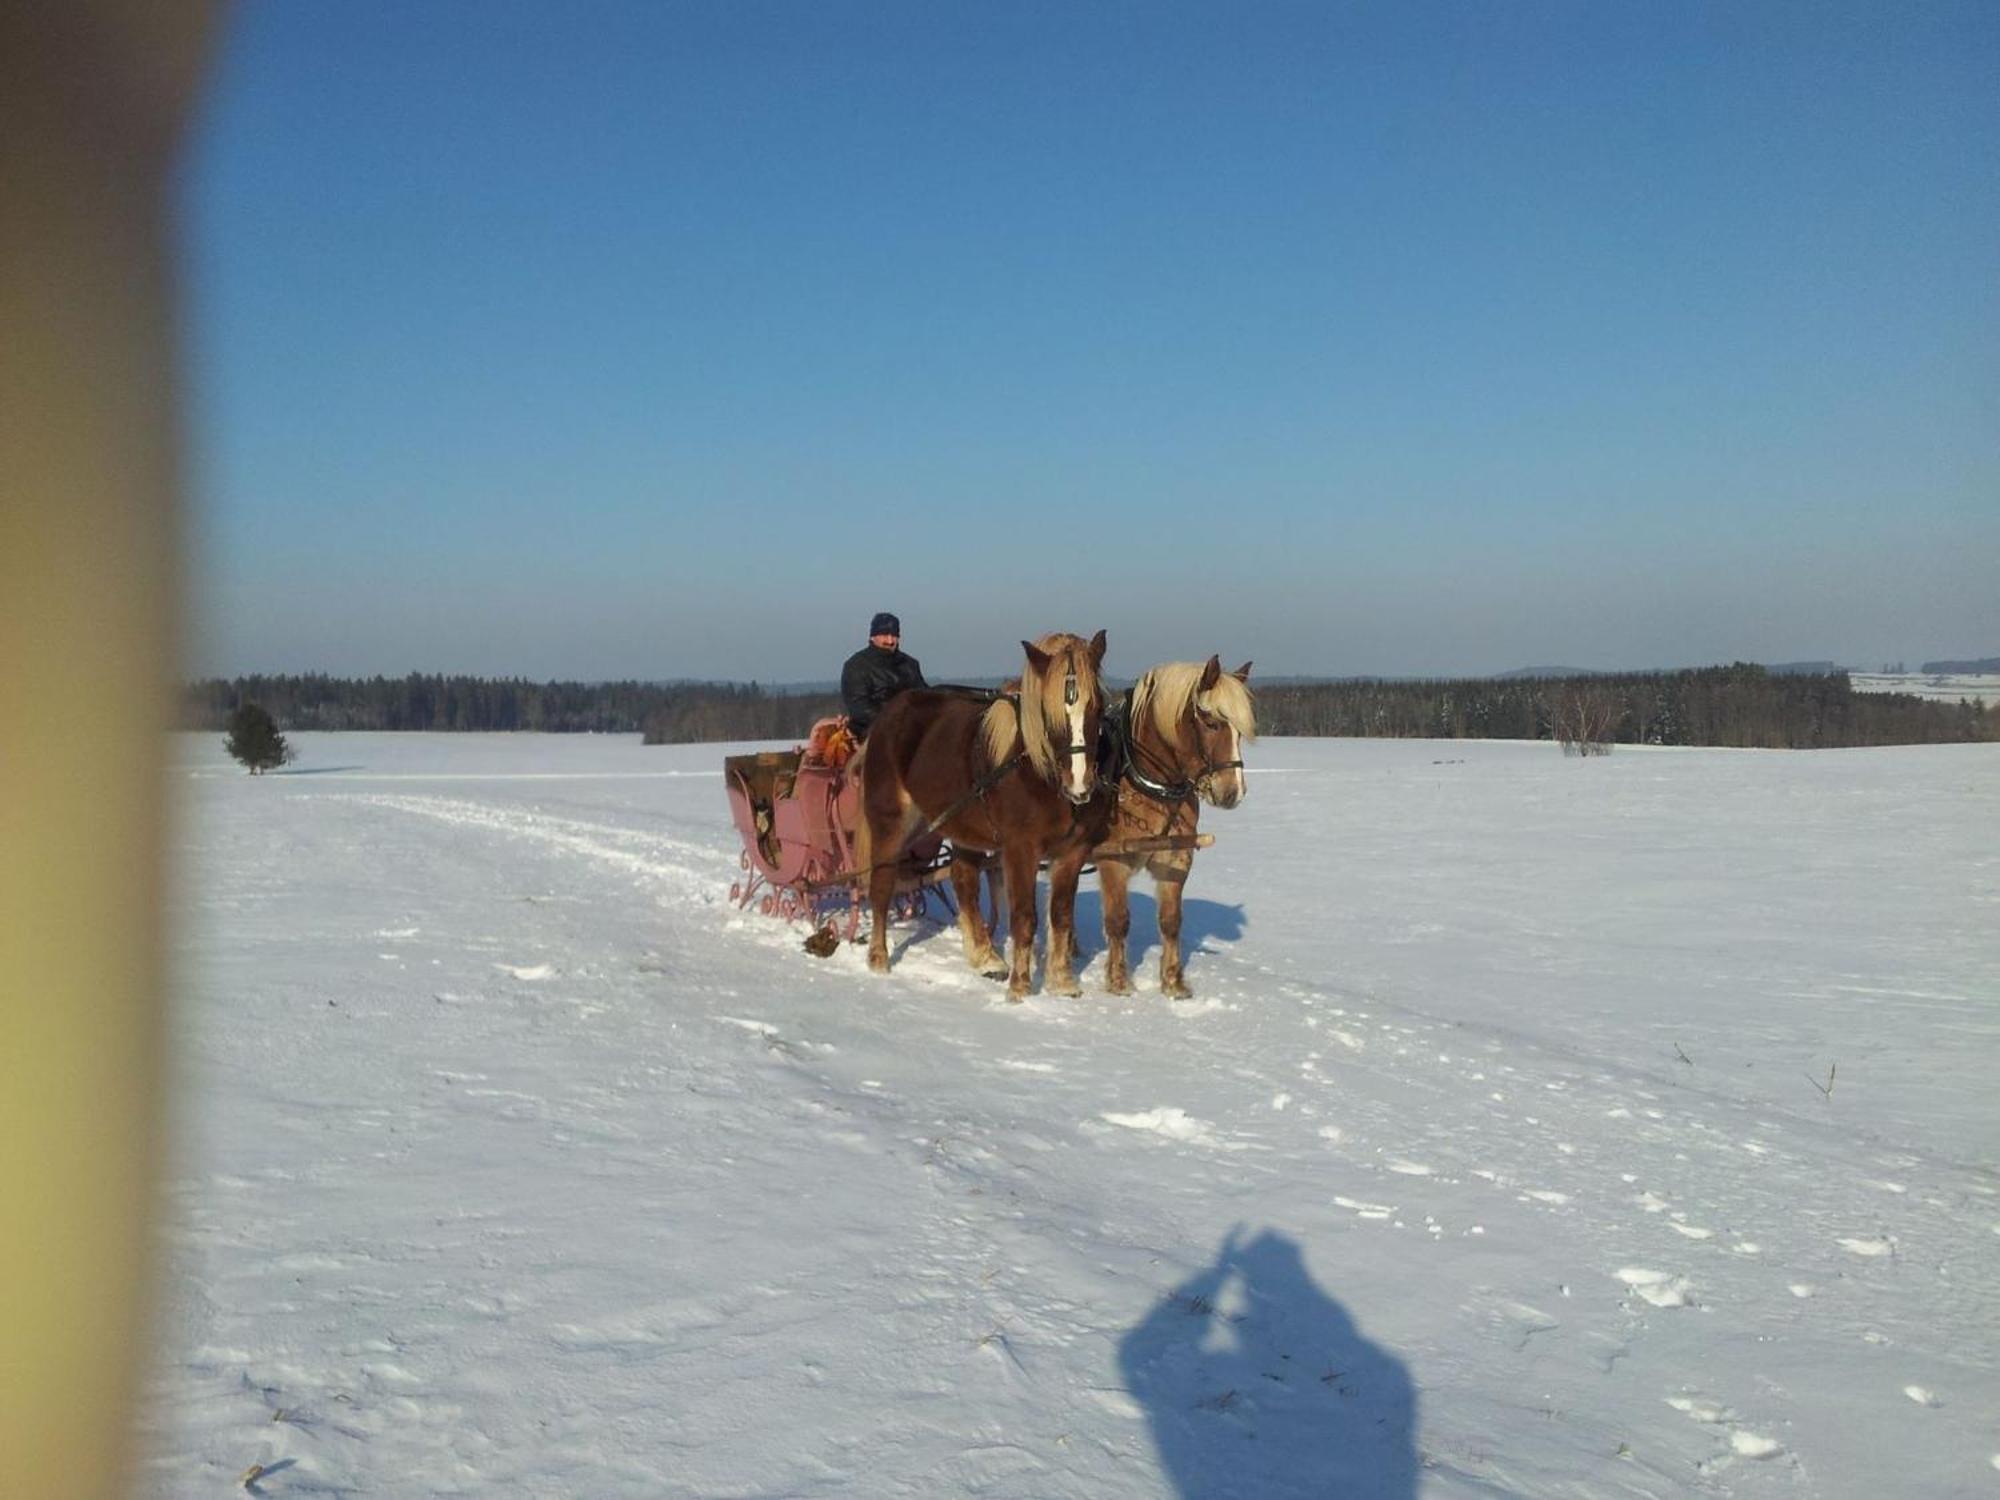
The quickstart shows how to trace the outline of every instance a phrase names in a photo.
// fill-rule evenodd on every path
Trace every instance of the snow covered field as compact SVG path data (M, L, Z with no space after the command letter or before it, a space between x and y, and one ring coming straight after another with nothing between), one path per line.
M1952 703L1978 701L1990 706L2000 701L2000 675L1900 673L1889 674L1853 672L1849 674L1852 687L1856 692L1903 693L1935 701Z
M726 903L737 860L715 748L585 737L301 735L290 773L249 779L206 737L180 740L178 1084L164 1293L143 1492L223 1496L254 1463L261 1495L1256 1497L1462 1495L2000 1496L2000 745L1805 753L1629 749L1586 762L1528 743L1263 741L1244 807L1203 821L1218 837L1189 884L1192 1003L1155 994L1150 885L1135 885L1135 998L1103 996L1094 884L1082 899L1086 997L1015 1005L963 968L955 931L915 930L890 979L867 975L858 947L815 961L791 930Z

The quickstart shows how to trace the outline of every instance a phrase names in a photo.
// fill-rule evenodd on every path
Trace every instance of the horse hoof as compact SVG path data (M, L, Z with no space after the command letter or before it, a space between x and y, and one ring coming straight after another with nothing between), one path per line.
M1058 996L1068 998L1080 997L1083 993L1081 985L1075 979L1064 981L1049 982L1044 985L1045 992Z
M1132 994L1132 988L1129 982L1121 980L1107 983L1106 988L1107 993L1116 996L1126 996Z
M996 964L979 969L980 976L990 980L999 981L1008 979L1009 971L1004 964Z
M890 973L890 963L887 954L878 955L871 953L868 960L868 968L873 973L884 975Z

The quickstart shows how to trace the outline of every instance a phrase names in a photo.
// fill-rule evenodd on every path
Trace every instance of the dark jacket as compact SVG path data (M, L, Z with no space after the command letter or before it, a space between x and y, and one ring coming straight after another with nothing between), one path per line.
M857 737L863 737L885 703L896 694L907 689L927 686L918 661L899 650L886 650L871 644L852 655L844 664L841 681L841 692L850 727Z

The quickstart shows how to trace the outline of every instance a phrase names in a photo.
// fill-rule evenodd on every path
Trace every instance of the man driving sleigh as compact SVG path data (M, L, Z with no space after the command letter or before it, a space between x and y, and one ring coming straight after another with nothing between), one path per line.
M900 623L896 615L882 611L874 615L870 625L869 644L848 658L842 669L841 693L847 717L847 727L857 741L862 740L885 704L899 692L927 686L918 660L900 650Z

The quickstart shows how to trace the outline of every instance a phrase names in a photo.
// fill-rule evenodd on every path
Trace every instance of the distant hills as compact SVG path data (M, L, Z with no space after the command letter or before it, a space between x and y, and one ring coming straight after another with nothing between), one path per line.
M1492 680L1547 679L1633 675L1632 671L1624 669L1590 669L1567 666L1537 666L1520 668L1495 674ZM1802 661L1776 664L1763 664L1766 671L1775 675L1830 675L1848 670L1833 661ZM1689 669L1667 668L1637 669L1646 673Z
M1527 666L1491 674L1486 680L1558 679L1631 675L1633 671L1650 672L1690 670L1686 668L1598 669L1561 665ZM1436 680L1451 674L1406 675L1354 674L1256 674L1258 686L1296 685L1330 681L1363 682L1398 682ZM2000 656L1969 660L1926 661L1921 666L1922 674L2000 674ZM1773 675L1828 675L1851 671L1872 671L1872 668L1849 668L1829 659L1761 664ZM763 684L764 691L778 695L797 696L838 692L838 681L824 680ZM996 686L1000 678L970 677L958 679L963 685Z
M1920 675L2000 675L2000 656L1982 658L1927 661L1921 664ZM1563 666L1536 666L1519 668L1493 675L1492 680L1575 678L1629 675L1624 672ZM1764 664L1766 671L1774 675L1828 675L1854 671L1873 671L1869 668L1850 668L1828 660ZM1679 669L1645 669L1650 671Z

